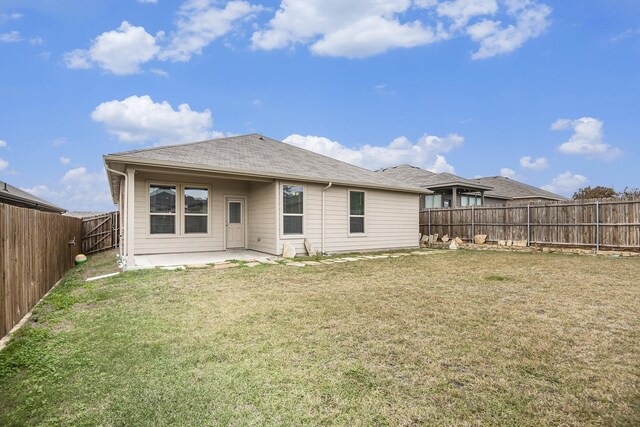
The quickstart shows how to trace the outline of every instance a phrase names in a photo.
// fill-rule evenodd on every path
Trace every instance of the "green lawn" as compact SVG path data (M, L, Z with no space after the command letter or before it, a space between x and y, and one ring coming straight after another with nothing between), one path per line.
M0 355L0 425L116 425L121 426L214 425L640 425L640 259L518 253L457 251L433 255L371 260L302 268L274 265L224 270L140 271L86 284L83 278L112 269L113 253L100 255L69 273Z

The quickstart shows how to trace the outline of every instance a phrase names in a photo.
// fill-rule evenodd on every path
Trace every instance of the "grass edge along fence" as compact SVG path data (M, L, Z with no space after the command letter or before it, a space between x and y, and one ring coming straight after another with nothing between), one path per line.
M82 234L82 219L4 204L0 203L0 338L4 337L40 300L62 277L74 264L74 257L79 253Z
M420 233L427 235L436 234L457 237L471 242L476 234L487 234L487 242L496 242L500 240L526 240L529 245L543 245L592 248L598 250L629 250L640 251L640 199L634 200L573 201L569 202L538 204L481 206L420 210Z

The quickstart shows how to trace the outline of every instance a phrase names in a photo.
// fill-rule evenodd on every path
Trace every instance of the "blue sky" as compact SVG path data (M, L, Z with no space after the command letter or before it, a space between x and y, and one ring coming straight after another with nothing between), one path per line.
M435 171L451 171L466 177L505 175L567 195L584 185L640 186L637 170L640 159L640 3L636 0L443 0L333 1L329 0L249 1L179 1L1 0L0 13L0 178L72 210L112 209L103 169L102 154L161 144L193 141L218 136L256 132L373 169L407 162Z

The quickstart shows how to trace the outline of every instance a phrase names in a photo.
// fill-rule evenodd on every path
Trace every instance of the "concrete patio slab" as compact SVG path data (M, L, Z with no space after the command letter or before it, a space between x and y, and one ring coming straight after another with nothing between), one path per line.
M138 269L173 266L188 265L198 265L220 263L230 260L253 261L266 261L274 255L248 250L242 250L240 251L220 251L187 253L164 254L152 255L141 255L135 256L135 265L126 267L129 269Z

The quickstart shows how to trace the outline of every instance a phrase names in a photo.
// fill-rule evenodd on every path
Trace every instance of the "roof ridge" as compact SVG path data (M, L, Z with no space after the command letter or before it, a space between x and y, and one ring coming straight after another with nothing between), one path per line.
M112 153L107 154L107 156L122 155L159 150L168 148L172 148L180 146L189 146L198 144L202 144L225 139L232 139L246 137L255 135L259 135L264 138L264 136L260 134L256 133L251 133L247 134L237 135L208 139L199 141L184 143L177 143L158 146L137 149L120 152Z

